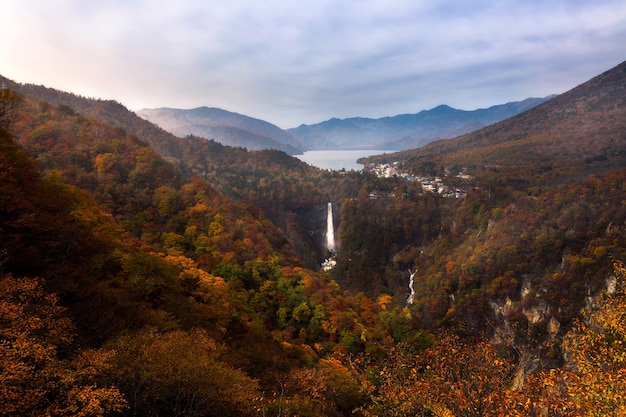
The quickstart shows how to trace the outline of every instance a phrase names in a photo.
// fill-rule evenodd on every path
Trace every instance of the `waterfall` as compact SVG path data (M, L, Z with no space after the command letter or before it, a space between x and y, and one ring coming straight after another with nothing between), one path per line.
M332 203L329 202L327 205L327 229L326 238L327 248L331 253L336 251L335 239L334 234L334 229L333 214Z
M329 258L324 260L322 264L322 269L325 271L329 271L336 266L336 246L334 232L333 211L332 207L332 203L328 202L327 207L327 220L326 243L326 247L330 253Z
M410 278L409 281L409 286L410 292L409 296L407 300L407 305L412 305L414 300L415 293L414 288L414 278L417 271L418 270L412 271L409 269Z

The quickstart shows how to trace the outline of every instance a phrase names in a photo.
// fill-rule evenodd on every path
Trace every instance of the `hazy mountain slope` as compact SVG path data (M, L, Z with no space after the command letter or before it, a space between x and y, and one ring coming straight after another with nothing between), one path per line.
M432 109L422 111L416 114L406 114L376 119L364 118L333 119L313 125L303 125L287 131L307 145L307 149L353 149L357 148L388 149L408 149L418 147L437 139L456 137L517 114L544 102L551 97L545 98L531 98L518 102L513 102L488 108L471 111L458 110L446 105L441 105Z
M83 97L75 94L39 85L17 83L0 75L0 82L5 86L14 90L29 100L35 102L48 103L55 106L64 106L81 115L93 118L110 126L124 129L128 133L135 135L152 146L159 154L183 169L185 165L180 161L187 159L187 155L191 155L195 153L194 145L200 145L201 141L190 141L186 139L179 138L133 113L123 105L115 101Z
M284 131L276 126L264 121L217 108L201 107L187 110L167 108L149 109L144 109L137 111L138 115L172 133L181 137L192 135L212 139L229 146L245 147L251 150L270 149L279 149L291 154L299 154L301 150L296 140Z

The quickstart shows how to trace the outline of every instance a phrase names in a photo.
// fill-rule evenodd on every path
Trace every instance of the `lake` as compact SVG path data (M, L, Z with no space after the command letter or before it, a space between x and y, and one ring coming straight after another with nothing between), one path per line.
M359 158L388 153L397 152L396 150L316 150L314 151L307 151L300 155L293 155L297 158L313 166L323 169L341 170L341 169L358 171L362 170L364 166L356 162Z

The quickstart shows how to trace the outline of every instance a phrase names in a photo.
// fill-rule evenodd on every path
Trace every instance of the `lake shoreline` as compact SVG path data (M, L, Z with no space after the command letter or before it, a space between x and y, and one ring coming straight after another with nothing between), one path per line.
M348 171L352 170L357 171L361 171L365 165L357 163L358 159L376 155L380 155L390 153L397 152L397 150L383 150L361 149L359 150L321 150L307 151L302 154L293 156L306 163L321 169L328 169L337 171L344 170Z

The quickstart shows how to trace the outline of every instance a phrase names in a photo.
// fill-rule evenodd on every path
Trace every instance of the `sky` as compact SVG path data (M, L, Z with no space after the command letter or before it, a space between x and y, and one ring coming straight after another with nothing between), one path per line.
M316 123L335 117L381 117L418 112L444 103L466 111L523 99L563 93L626 60L626 0L201 0L180 0L165 2L150 0L2 0L0 7L0 74L16 82L43 85L88 97L117 100L131 110L160 107L193 108L202 106L217 107L267 121L283 128Z

